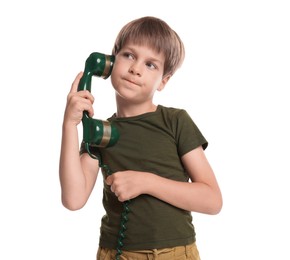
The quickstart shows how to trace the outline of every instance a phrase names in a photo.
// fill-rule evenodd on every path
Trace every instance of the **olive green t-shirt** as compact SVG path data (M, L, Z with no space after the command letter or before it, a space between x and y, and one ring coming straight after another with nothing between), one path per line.
M155 111L132 117L120 118L113 116L108 120L114 124L120 133L119 141L114 146L106 148L94 148L102 159L102 163L109 166L111 172L130 170L149 172L163 177L178 181L185 182L189 182L189 177L183 166L180 157L201 145L205 149L208 143L198 128L185 110L166 107L159 105ZM191 212L180 209L149 195L143 194L130 201L129 206L130 210L126 227L123 250L135 250L154 249L172 247L189 244L195 242L195 231L192 222ZM106 214L102 217L100 240L100 246L113 249L117 247L118 234L120 229L121 214L123 210L123 203L119 202L115 194L111 192L110 187L104 183L103 196L103 204ZM107 177L106 172L102 171L105 179ZM83 145L80 152L84 152Z

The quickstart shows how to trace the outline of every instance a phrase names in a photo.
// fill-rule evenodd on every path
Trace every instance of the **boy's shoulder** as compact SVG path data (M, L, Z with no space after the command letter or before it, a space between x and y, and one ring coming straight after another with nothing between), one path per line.
M166 114L169 116L171 115L172 116L180 116L182 114L187 114L186 110L181 108L171 107L160 105L158 105L158 110L162 111L161 112L161 113Z

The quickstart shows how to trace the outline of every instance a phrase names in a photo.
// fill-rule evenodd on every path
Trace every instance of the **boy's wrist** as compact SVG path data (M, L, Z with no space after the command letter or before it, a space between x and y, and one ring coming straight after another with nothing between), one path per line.
M76 125L73 121L65 120L64 119L63 124L62 126L63 130L67 130L76 128L77 127L77 123Z

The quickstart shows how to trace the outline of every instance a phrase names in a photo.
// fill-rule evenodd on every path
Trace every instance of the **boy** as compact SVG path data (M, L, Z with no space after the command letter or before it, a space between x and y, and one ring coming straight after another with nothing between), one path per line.
M184 57L184 46L178 35L163 21L154 17L142 17L131 22L124 26L118 35L112 53L116 57L111 76L111 80L115 93L117 112L108 120L115 124L121 136L115 146L104 148L92 148L93 152L110 168L110 172L102 170L104 179L103 202L106 214L102 219L99 247L97 259L114 259L119 252L117 259L176 259L200 259L195 242L195 233L191 215L191 211L209 214L218 214L222 206L222 196L213 171L203 152L208 143L185 110L155 105L153 99L155 91L162 91L169 79L182 64ZM77 210L83 207L88 199L94 186L99 170L98 160L92 159L82 144L80 154L77 126L81 121L84 110L93 117L93 97L89 91L77 91L78 83L83 73L79 73L72 85L68 98L64 116L60 162L60 178L63 205L70 210ZM118 242L124 202L129 208L127 213L128 220L125 224L122 243Z

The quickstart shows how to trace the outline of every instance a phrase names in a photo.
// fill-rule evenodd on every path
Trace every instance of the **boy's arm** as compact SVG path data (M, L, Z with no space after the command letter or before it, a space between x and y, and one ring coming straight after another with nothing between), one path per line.
M81 92L77 92L77 87L82 74L80 73L76 78L72 85L67 101L62 130L62 138L59 168L59 173L62 196L62 202L65 207L71 210L76 210L82 208L88 199L94 186L97 176L99 168L98 161L91 158L88 154L79 155L79 143L77 126L81 121L83 111L87 110L91 116L93 112L92 108L93 98L89 92L85 91Z
M155 174L144 172L139 172L135 174L131 171L122 172L119 176L116 173L108 177L106 181L108 185L111 185L111 189L118 197L122 201L133 198L141 194L148 194L166 202L172 205L185 210L198 212L208 214L218 214L222 207L222 196L213 171L207 160L202 147L199 147L182 156L182 161L192 181L188 183L176 181L161 177Z
M92 191L96 181L99 168L97 160L93 159L86 153L80 156L79 153L79 144L77 135L77 131L76 127L70 127L63 125L63 131L59 170L61 189L62 202L65 207L71 210L77 210L83 207L86 203Z

